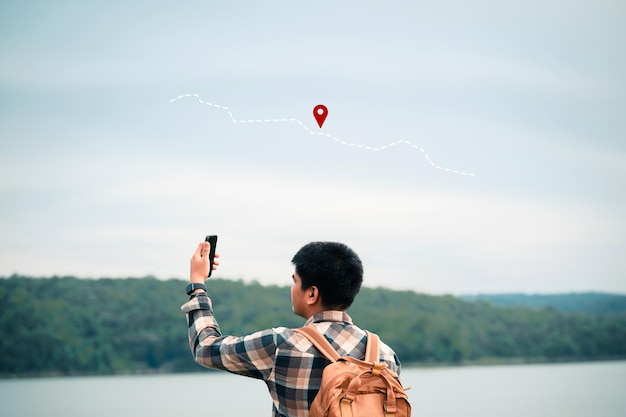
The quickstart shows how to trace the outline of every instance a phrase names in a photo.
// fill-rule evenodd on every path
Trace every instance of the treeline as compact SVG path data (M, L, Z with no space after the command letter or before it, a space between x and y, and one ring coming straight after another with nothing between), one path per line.
M528 307L535 309L540 309L552 307L565 312L580 313L590 313L600 315L617 315L626 313L626 295L602 293L590 292L584 293L556 294L522 294L518 293L502 294L487 294L469 295L461 296L462 299L470 301L482 300L487 301L494 305L501 306Z
M184 292L185 280L131 279L79 279L71 277L35 278L13 276L0 279L0 375L60 375L190 371L200 369L193 361L188 347L185 320L179 307L188 299ZM606 316L566 313L550 308L540 310L496 307L484 301L469 302L450 296L435 296L384 289L363 288L349 312L357 324L377 333L396 350L404 364L458 364L476 361L528 361L595 360L626 357L626 314ZM213 279L208 284L216 316L224 334L242 335L266 328L279 326L300 327L305 321L292 313L289 288L234 281Z

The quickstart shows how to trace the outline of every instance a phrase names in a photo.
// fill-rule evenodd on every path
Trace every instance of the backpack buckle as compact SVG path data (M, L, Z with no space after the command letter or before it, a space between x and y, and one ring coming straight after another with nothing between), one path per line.
M386 365L380 362L379 363L375 363L371 371L371 375L374 376L379 376L382 370L385 366Z

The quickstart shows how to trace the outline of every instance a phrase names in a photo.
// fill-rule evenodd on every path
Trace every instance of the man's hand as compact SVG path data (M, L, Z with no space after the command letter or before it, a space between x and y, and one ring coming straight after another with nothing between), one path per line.
M209 260L210 244L207 242L201 242L198 246L193 255L190 262L191 266L190 271L190 283L204 283L208 275L210 262ZM219 265L219 254L215 252L215 257L213 265L213 270L216 270Z

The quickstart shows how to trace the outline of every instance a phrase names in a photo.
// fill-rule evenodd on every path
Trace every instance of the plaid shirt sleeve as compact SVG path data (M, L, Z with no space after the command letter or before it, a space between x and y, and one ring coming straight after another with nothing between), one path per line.
M274 333L271 329L265 330L241 337L229 336L223 336L213 313L211 299L204 293L200 293L182 306L181 310L186 313L188 328L188 337L191 350L197 363L206 367L225 370L235 373L259 379L267 379L274 366L274 356L276 348L276 342Z

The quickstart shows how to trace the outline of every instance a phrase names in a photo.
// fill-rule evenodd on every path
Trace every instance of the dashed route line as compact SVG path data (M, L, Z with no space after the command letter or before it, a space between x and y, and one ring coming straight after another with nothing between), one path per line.
M217 104L208 102L204 100L197 94L183 94L173 98L168 102L172 103L185 98L196 98L199 103L222 110L227 112L233 123L278 123L293 122L298 124L306 131L310 134L324 136L342 145L373 151L381 151L397 145L404 144L414 148L419 151L433 168L443 171L464 176L475 176L475 174L448 168L435 164L423 148L407 140L400 140L378 147L367 146L344 141L328 133L313 131L306 126L303 122L295 118L250 119L243 119L239 120L235 118L231 110L227 107Z

